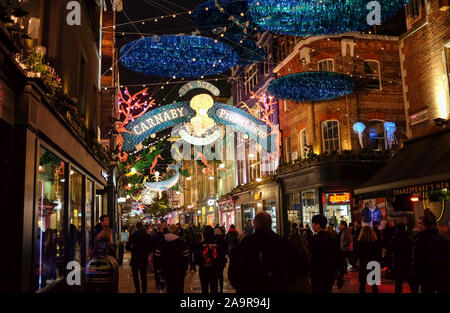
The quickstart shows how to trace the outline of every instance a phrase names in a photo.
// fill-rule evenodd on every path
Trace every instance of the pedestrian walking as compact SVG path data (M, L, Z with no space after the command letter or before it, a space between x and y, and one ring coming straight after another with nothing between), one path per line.
M301 275L299 275L297 280L293 281L289 289L290 292L297 293L309 293L312 291L310 281L310 275L309 271L311 259L311 254L309 250L307 241L303 236L298 233L290 235L289 239L292 244L296 249L299 254L303 260L306 271L303 271Z
M181 239L176 233L178 229L176 225L170 225L168 231L168 233L164 234L164 240L160 241L156 249L154 262L156 263L156 267L164 281L164 285L162 289L166 288L167 293L184 293L184 280L188 266L189 250L184 240Z
M224 277L224 270L226 266L227 262L227 258L226 257L228 254L228 244L225 240L223 235L222 228L215 228L214 231L214 238L218 246L218 260L219 266L218 275L219 289L219 293L223 293Z
M228 269L228 279L231 285L236 291L237 293L241 293L242 291L240 287L239 283L243 274L241 271L243 266L240 266L239 249L238 249L241 242L245 237L245 235L243 232L238 234L237 240L233 245L229 245L229 257L230 263Z
M358 240L357 248L355 253L359 261L359 281L360 285L359 290L360 293L365 293L367 278L369 271L367 268L367 264L372 261L381 262L381 252L382 246L375 233L374 229L367 225L362 227ZM372 289L373 293L378 293L378 289L376 284L372 284Z
M136 230L130 237L125 247L127 251L131 251L131 260L130 264L132 269L133 280L135 287L136 293L147 292L147 278L148 256L152 251L151 246L150 235L148 235L142 223L138 222L136 225ZM140 275L141 285L139 282L139 277Z
M312 219L312 225L313 229L316 234L312 236L310 244L311 258L311 277L312 291L315 293L331 293L333 284L336 278L338 272L340 255L339 245L335 236L326 229L327 222L327 218L320 214L314 216Z
M228 250L230 251L238 245L238 237L239 233L234 224L231 224L229 229L225 237L225 239L228 244Z
M412 260L412 254L413 242L409 234L406 230L406 225L402 223L398 223L396 226L396 230L393 235L387 247L387 255L389 255L392 260L391 273L392 276L395 281L395 293L402 293L403 281L407 280L410 272L410 268Z
M219 267L220 269L219 260L219 255L221 252L217 243L214 237L214 230L211 226L207 225L204 230L203 235L203 240L198 247L196 254L196 262L199 266L199 275L202 289L202 293L217 293L218 291Z
M312 236L314 235L311 229L310 230L310 226L307 222L305 225L305 229L303 233L303 235L306 240L308 244L308 248L309 247Z
M156 227L156 231L155 235L151 238L150 244L151 248L153 268L155 279L155 284L156 289L160 289L161 287L161 275L157 268L157 264L155 260L156 249L160 243L160 242L164 241L164 232L163 225L159 223Z
M430 209L425 209L424 214L420 221L422 229L416 238L413 248L412 273L413 278L421 287L421 293L450 293L450 286L448 282L450 281L450 240L439 233L437 226L437 219Z
M240 292L267 293L279 293L288 292L291 285L303 272L307 271L307 266L303 264L301 259L298 253L292 244L286 239L273 232L272 228L272 217L266 212L260 212L255 216L254 221L255 232L245 237L238 246L237 253L233 255L233 273L230 273L233 278L236 290Z
M339 225L339 230L338 239L340 250L341 259L340 264L341 265L339 270L338 281L339 286L342 286L344 282L344 276L347 272L348 264L350 263L354 263L351 257L353 250L353 240L349 229L346 221L341 221Z

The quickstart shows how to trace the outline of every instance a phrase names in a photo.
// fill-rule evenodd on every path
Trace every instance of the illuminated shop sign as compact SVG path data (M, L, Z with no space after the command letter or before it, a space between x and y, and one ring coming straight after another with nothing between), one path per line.
M328 204L332 205L337 204L346 204L350 203L350 193L338 193L336 194L330 194L328 198Z

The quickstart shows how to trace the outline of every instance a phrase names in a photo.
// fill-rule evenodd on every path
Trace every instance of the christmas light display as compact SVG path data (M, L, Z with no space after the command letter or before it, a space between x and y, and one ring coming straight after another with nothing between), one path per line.
M280 99L297 101L302 102L310 100L315 102L320 101L331 100L351 93L354 89L354 84L349 76L343 74L332 72L317 71L313 72L307 72L297 73L281 77L271 82L271 83L268 87L269 94L273 95Z
M146 37L129 43L123 47L120 52L120 56L122 65L133 71L149 75L168 77L197 77L217 74L222 73L237 64L239 57L229 46L222 42L205 37L180 35L166 35L159 37L159 41L155 41L150 37Z
M265 53L263 48L259 48L254 41L247 38L241 38L240 34L231 33L227 33L222 40L223 41L233 47L233 49L239 56L239 65L245 66L253 64L253 63L262 61L265 57Z
M193 13L194 25L199 28L203 30L213 30L213 29L230 23L230 15L238 19L245 18L240 14L248 12L248 7L247 0L210 0L199 5L194 9Z
M373 24L378 23L377 18L379 15L379 22L385 21L394 15L404 6L410 1L408 0L378 0L376 6L368 5L372 1L362 0L320 0L315 1L309 0L248 0L248 10L255 23L257 23L262 29L271 31L278 34L298 36L306 36L336 34L347 32L364 30L371 26L369 23Z

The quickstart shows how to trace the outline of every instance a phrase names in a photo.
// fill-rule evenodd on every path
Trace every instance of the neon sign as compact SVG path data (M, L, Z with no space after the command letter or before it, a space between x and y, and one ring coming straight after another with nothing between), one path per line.
M335 204L339 204L350 203L350 193L346 192L348 193L330 194L328 199L328 203L332 205Z

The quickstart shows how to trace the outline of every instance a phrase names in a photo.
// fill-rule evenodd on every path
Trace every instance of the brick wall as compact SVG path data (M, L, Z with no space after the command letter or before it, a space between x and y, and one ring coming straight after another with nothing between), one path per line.
M439 129L434 124L433 119L438 118L448 119L449 109L449 99L448 82L446 78L446 62L444 56L444 46L450 44L450 11L439 10L439 0L430 0L428 6L422 1L420 1L421 9L421 16L417 18L417 21L409 23L411 26L407 33L401 36L400 41L400 51L402 62L405 99L405 107L406 105L409 133L409 137L420 137L434 132ZM415 125L410 125L409 116L428 109L428 119Z

